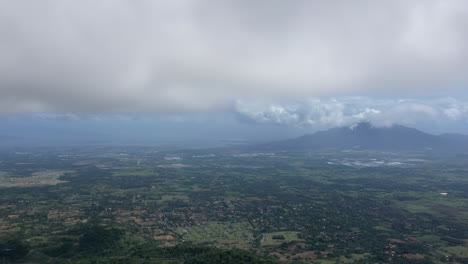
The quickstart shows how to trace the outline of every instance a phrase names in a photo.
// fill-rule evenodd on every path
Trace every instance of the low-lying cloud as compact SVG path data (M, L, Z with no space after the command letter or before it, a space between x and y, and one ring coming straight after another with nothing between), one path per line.
M0 112L57 111L105 112L120 111L205 111L231 109L238 98L297 98L323 96L341 96L345 94L369 94L381 96L406 96L456 94L468 81L468 2L461 0L318 1L246 0L154 1L106 0L102 1L82 0L9 1L0 0ZM459 115L455 110L447 110L452 117ZM375 115L370 108L364 115ZM329 117L334 121L340 117Z
M423 123L432 123L435 127L439 124L456 123L462 124L466 127L468 123L468 103L451 98L431 99L379 99L364 97L342 97L336 98L321 99L317 98L290 102L264 103L241 101L237 101L237 112L243 119L258 123L285 125L307 128L327 128L341 126L350 126L360 122L370 122L377 126L390 126L394 124L399 124L413 126L419 126Z

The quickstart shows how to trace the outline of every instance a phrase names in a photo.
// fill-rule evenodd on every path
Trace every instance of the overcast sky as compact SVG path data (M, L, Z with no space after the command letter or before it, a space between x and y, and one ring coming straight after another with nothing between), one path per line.
M0 113L19 116L25 113L45 113L63 116L112 115L124 113L152 113L156 115L188 115L195 113L228 113L240 122L266 123L315 129L365 120L380 124L399 122L417 126L435 120L441 127L436 129L468 131L468 2L464 0L313 1L253 0L179 0L175 1L69 0L18 1L0 0Z

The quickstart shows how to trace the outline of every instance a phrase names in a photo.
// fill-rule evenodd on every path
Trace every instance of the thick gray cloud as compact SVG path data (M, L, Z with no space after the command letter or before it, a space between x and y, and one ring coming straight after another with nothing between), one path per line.
M238 99L245 100L366 94L383 96L458 95L468 81L468 2L461 0L316 1L248 0L179 0L175 1L71 0L18 1L0 0L0 112L43 111L197 111L231 109ZM456 117L461 114L455 110L446 109L449 116Z

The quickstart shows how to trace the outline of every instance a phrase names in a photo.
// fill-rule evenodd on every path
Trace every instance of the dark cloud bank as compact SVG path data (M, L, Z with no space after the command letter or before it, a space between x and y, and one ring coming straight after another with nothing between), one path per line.
M265 122L278 117L279 123L291 122L290 113L296 114L298 123L327 122L308 114L307 106L294 106L296 110L284 110L283 117L279 117L278 110L252 109L245 105L258 99L271 100L362 94L381 97L452 96L466 96L463 90L468 80L468 2L462 0L321 1L238 1L201 0L197 1L110 1L72 0L18 1L0 1L0 112L85 112L144 111L149 112L218 111L234 109L252 119ZM364 115L370 119L383 113L390 119L401 109L371 107L377 102L372 102L365 108L342 117ZM459 118L467 113L455 107L437 108L435 115L445 115L450 118ZM431 112L432 100L426 108L414 101L403 106L410 112ZM318 111L340 112L340 105L326 100ZM331 114L327 119L334 120L342 118Z

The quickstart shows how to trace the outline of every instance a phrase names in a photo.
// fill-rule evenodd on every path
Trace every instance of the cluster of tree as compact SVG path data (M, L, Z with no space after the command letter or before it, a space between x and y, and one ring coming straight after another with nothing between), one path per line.
M39 252L31 252L29 245L25 243L26 239L16 238L11 238L0 241L0 262L9 263L21 263L25 261L40 262L91 264L108 263L125 264L174 263L195 264L269 264L277 263L275 260L261 256L253 252L239 249L221 249L207 246L185 243L170 247L164 247L152 240L142 237L137 237L132 233L114 226L112 223L93 220L85 224L81 224L68 232L68 236L78 238L74 241L55 241L45 242Z
M0 260L6 263L8 263L5 261L14 261L18 259L20 259L27 255L30 249L29 245L22 240L21 238L14 237L10 237L0 241Z

